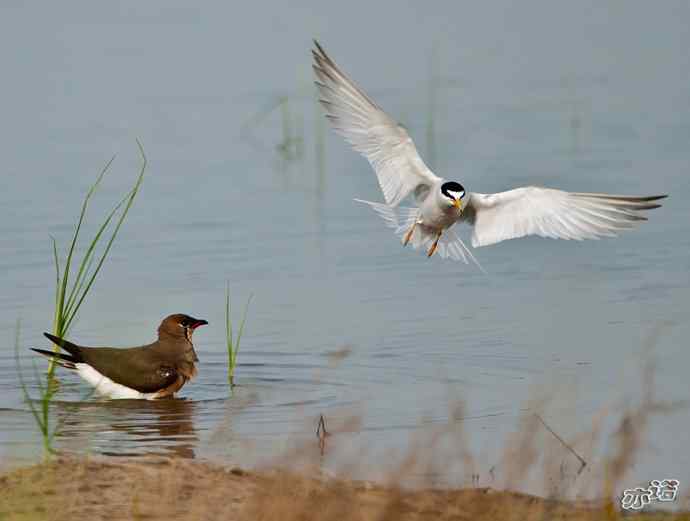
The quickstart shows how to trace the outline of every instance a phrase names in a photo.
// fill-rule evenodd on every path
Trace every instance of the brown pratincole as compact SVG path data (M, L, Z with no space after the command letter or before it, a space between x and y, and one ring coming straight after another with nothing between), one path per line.
M99 394L116 399L153 399L171 397L196 375L197 371L195 364L198 360L192 341L193 332L199 326L208 324L207 320L197 319L184 314L173 314L163 320L158 329L158 339L151 344L130 348L86 347L77 345L48 333L43 334L67 353L60 353L39 349L31 349L50 358L63 367L76 371L85 380L93 386Z

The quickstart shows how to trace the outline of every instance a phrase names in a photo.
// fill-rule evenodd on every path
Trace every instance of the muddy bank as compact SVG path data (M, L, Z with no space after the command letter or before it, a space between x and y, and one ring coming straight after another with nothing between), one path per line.
M0 478L0 520L47 519L127 520L132 519L161 520L209 519L284 520L332 519L337 520L489 520L503 519L526 520L549 519L572 520L616 519L620 514L612 506L554 501L527 495L483 488L448 490L431 489L410 491L383 485L349 480L317 478L280 471L247 472L238 468L225 468L183 459L155 458L83 458L61 457L51 462L6 472ZM635 519L688 519L689 515L645 514Z

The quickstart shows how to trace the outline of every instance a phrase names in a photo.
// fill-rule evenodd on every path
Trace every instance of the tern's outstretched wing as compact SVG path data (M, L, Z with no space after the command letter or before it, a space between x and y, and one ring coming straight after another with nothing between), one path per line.
M410 192L423 193L429 191L422 189L440 181L423 162L406 130L390 117L349 78L326 53L315 40L316 49L312 51L314 62L313 68L318 79L316 83L321 97L320 101L327 113L327 117L334 129L346 139L355 149L366 157L376 172L386 203L391 206L397 206Z
M476 247L489 245L510 239L531 235L553 238L581 240L586 239L597 239L603 236L615 236L618 231L632 228L641 221L647 220L642 211L661 207L655 201L662 199L667 195L636 197L588 193L574 193L539 187L524 187L494 194L484 194L472 193L467 211L473 212L473 226L472 246Z

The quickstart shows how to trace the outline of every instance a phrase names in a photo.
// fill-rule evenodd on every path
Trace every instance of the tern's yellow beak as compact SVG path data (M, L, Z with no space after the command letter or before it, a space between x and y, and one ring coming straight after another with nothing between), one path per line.
M460 199L455 199L452 206L461 211L462 211L462 203Z

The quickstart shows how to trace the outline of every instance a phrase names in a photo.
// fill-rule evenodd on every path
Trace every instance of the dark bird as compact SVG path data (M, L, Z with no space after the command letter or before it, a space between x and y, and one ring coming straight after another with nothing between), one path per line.
M87 347L77 345L48 333L43 334L67 353L61 353L40 349L31 349L50 358L56 363L68 369L75 370L85 380L94 387L99 394L116 399L153 399L171 397L196 375L197 371L195 364L198 360L192 341L192 335L197 327L208 324L207 320L197 319L184 314L173 314L163 320L158 329L158 339L151 344L131 348Z

